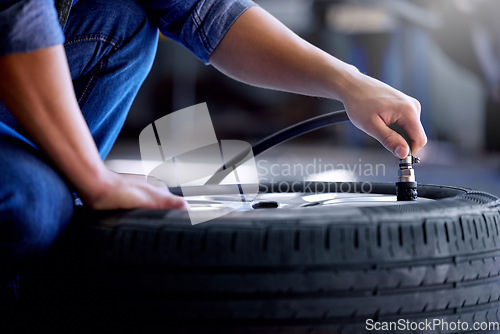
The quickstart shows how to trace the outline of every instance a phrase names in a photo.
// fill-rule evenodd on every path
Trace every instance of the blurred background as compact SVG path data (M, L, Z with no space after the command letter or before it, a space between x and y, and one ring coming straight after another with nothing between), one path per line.
M424 162L416 168L417 182L470 187L500 195L500 22L496 17L500 10L500 1L494 0L271 0L258 0L257 3L302 37L338 58L354 65L361 71L379 79L418 99L422 106L422 120L429 139L428 145L418 154ZM289 125L314 116L344 108L340 102L255 88L232 80L200 62L183 47L161 37L153 69L138 95L117 143L106 161L109 167L120 172L141 173L138 138L141 130L153 121L171 112L202 102L207 102L218 139L242 139L254 144L266 136ZM347 122L313 132L269 151L259 158L263 166L285 161L290 164L329 164L340 170L313 169L308 175L292 175L293 177L335 181L358 180L395 182L398 161L377 142ZM368 164L384 164L384 172L367 173ZM344 173L347 164L360 166L362 173ZM268 182L270 175L260 175Z

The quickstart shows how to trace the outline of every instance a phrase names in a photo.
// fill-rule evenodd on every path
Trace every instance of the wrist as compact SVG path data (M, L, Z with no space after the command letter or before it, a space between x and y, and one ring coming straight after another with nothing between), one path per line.
M89 205L93 207L97 203L107 196L113 186L114 181L116 176L115 173L106 168L104 164L101 162L92 166L88 169L86 175L79 180L80 187L77 186L79 194L84 202Z
M330 97L338 100L345 104L349 102L360 88L360 83L362 79L363 74L354 66L349 64L344 64L340 72L336 77L330 76L332 81L332 87L334 87L329 90L336 96L330 96Z

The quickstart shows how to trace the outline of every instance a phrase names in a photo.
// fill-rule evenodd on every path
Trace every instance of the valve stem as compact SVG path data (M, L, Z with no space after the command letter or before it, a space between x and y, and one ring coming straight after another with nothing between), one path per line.
M420 159L411 155L411 152L408 156L403 159L400 159L399 163L398 178L398 182L396 182L396 189L397 201L416 201L418 196L417 189L417 184L413 167L413 164L416 164L420 162Z

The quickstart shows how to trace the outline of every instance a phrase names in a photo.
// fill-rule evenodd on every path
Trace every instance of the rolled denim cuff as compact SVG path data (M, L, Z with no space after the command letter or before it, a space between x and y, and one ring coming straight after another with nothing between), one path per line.
M203 1L198 1L179 30L173 31L171 26L165 17L159 19L159 26L160 30L164 35L173 39L188 48L197 57L207 64L210 56L229 29L239 16L247 9L257 4L250 0L207 0Z
M5 55L24 52L29 52L55 45L60 44L64 42L64 35L58 20L58 15L54 5L54 1L48 0L23 0L15 3L9 7L0 10L0 56Z

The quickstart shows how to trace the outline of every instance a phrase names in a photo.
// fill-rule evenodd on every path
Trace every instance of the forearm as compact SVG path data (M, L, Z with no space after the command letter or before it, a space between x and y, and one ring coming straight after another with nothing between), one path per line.
M186 204L184 200L173 195L165 188L156 188L141 180L130 178L111 172L104 166L89 130L77 103L63 46L58 46L42 49L34 52L0 57L0 72L2 76L0 83L0 97L21 125L34 141L48 156L72 185L85 202L95 209L116 209L149 208L155 209L170 208L186 209Z
M341 100L345 92L352 83L352 79L360 73L356 68L337 59L299 37L260 7L251 7L236 21L210 57L210 63L220 71L233 78L251 85L313 96L323 97Z
M388 127L396 122L405 129L410 139L413 154L426 144L427 139L420 120L420 105L418 101L375 79L362 74L354 67L343 62L305 41L288 29L276 19L259 7L252 7L243 13L236 21L223 38L209 59L213 66L230 77L257 86L313 96L330 98L342 101L353 124L375 138L391 152L401 158L408 154L408 146L404 138Z
M99 189L105 169L84 119L81 113L75 97L64 50L61 44L33 52L16 54L0 57L0 72L2 76L0 83L0 97L14 116L40 149L44 151L66 177L85 198L88 202L92 202L95 196L99 196Z

